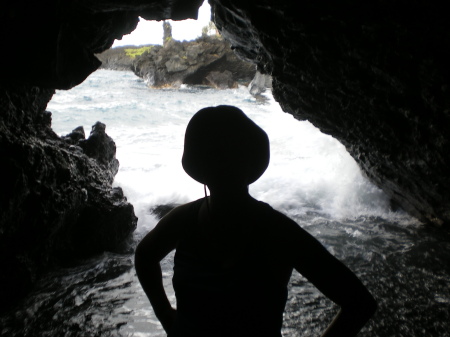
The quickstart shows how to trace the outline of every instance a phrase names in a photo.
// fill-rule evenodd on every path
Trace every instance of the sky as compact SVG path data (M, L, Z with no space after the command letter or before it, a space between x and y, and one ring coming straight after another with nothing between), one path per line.
M140 19L137 28L130 34L123 36L122 40L115 40L113 47L128 45L136 45L136 46L148 44L162 44L163 34L163 21L147 21L141 18ZM201 36L203 27L209 24L211 13L211 8L207 1L205 0L199 11L198 20L188 19L190 20L176 21L168 20L172 26L172 37L176 40L182 41L185 40L189 41Z

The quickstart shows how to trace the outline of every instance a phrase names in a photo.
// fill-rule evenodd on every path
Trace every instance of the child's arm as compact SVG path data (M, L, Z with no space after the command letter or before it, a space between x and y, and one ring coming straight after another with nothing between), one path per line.
M186 213L186 205L176 208L166 215L144 238L137 247L135 254L135 267L138 278L154 310L155 314L167 332L173 324L175 318L176 312L172 307L168 299L163 286L161 268L159 263L163 258L175 248L185 225Z
M360 331L374 313L376 309L377 305L373 297L353 272L331 254L313 237L296 224L295 228L291 227L289 244L293 260L294 268L312 283L326 296L341 307L340 311L328 328L321 337L344 336L348 337L355 336Z

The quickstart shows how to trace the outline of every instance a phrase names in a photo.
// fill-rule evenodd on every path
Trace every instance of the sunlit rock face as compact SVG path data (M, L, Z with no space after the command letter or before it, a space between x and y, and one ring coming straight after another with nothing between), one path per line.
M324 132L333 136L343 143L368 177L385 191L401 207L426 222L450 224L450 149L449 145L450 115L450 47L450 23L443 8L430 1L396 2L373 1L369 2L351 1L344 2L328 1L301 2L287 1L259 1L251 5L245 1L212 0L216 24L225 38L231 41L239 55L256 63L261 71L272 73L274 95L284 109L300 120L307 119Z

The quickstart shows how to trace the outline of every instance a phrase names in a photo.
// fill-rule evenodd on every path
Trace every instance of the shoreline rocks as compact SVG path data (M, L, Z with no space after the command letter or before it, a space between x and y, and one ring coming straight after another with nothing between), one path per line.
M145 81L149 87L155 88L178 87L182 84L195 85L206 85L218 89L235 88L238 84L247 85L252 81L256 73L256 69L254 65L238 58L231 49L230 44L221 38L208 36L204 36L192 41L178 41L170 38L163 46L159 45L148 46L148 50L133 58L127 56L125 52L129 47L113 48L97 56L103 61L102 68L116 70L130 70Z
M0 282L0 311L5 310L29 290L39 275L55 265L62 265L106 251L120 250L136 227L137 221L133 207L127 200L120 188L113 188L112 183L118 168L114 142L105 132L105 124L95 123L89 139L84 139L84 131L79 127L66 137L60 138L51 129L51 113L44 110L54 91L23 85L0 93L0 165L4 178L0 195Z
M142 78L149 87L156 88L178 88L183 84L208 86L219 90L232 88L236 88L238 84L248 86L250 94L258 98L268 89L272 89L272 80L270 75L260 73L253 64L242 60L236 57L228 42L216 36L204 36L192 41L177 41L171 38L166 38L164 46L158 45L116 47L105 51L97 56L102 63L101 69L129 71L133 71L138 77ZM133 57L126 53L147 49L148 50Z

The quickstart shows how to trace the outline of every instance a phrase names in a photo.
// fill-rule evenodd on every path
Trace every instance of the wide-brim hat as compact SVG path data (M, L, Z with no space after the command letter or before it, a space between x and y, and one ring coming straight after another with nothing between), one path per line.
M248 185L256 181L268 167L270 156L269 140L266 133L239 109L233 106L222 105L215 107L210 107L199 110L191 119L186 129L182 165L187 174L200 183L205 184L213 183L218 181L227 183L237 180Z

